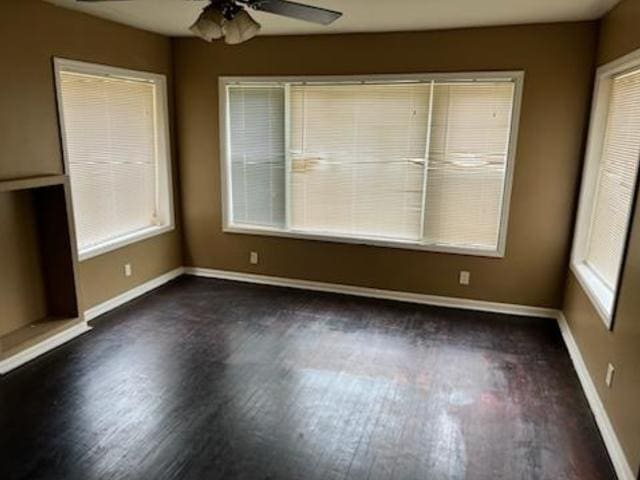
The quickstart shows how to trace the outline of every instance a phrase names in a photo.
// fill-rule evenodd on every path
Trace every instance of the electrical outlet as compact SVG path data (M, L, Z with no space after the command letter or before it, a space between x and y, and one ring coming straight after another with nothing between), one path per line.
M128 263L124 265L124 273L125 277L131 277L132 275L132 267L130 263Z
M614 376L615 370L615 368L610 362L607 367L607 369L605 381L607 388L611 388Z
M257 252L253 251L251 251L250 254L250 263L254 265L255 265L259 263L259 257Z
M460 271L459 276L459 281L460 285L469 285L470 283L470 272L466 271Z

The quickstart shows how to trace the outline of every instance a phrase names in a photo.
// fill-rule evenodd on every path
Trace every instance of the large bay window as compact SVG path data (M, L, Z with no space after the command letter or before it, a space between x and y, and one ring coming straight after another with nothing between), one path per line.
M330 240L494 256L503 255L522 74L510 73L403 76L273 79L221 79L221 101L223 176L225 183L225 231Z
M572 269L607 326L611 326L617 290L627 239L631 212L635 195L640 151L640 51L600 68L597 73L595 93L575 238L572 256Z
M156 74L127 70L61 59L56 59L56 77L66 172L70 175L73 206L80 259L84 259L169 230L174 227L173 216L166 85L166 77Z

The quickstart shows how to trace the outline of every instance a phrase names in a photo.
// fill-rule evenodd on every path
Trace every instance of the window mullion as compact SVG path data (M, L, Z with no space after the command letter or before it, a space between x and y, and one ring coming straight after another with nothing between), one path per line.
M426 235L425 231L426 223L426 211L427 189L428 174L430 149L432 124L432 118L435 82L433 80L429 83L431 84L430 92L429 109L427 121L427 129L425 147L425 152L423 170L423 182L422 191L420 224L420 241L424 243Z
M285 230L289 231L291 228L291 154L290 115L290 84L285 82L284 87L284 132L285 176Z

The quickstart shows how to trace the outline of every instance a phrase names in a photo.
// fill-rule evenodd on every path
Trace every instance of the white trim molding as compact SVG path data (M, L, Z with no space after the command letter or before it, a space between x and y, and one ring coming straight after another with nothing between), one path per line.
M185 273L189 275L228 280L317 291L391 300L436 306L517 315L550 318L556 319L558 314L557 310L549 308L494 302L407 292L349 285L304 280L214 269L190 267L185 267Z
M0 375L4 375L10 371L17 368L38 357L91 330L91 327L84 321L50 337L43 341L12 356L4 360L0 361Z
M78 245L78 255L80 262L170 231L175 230L175 217L173 192L171 143L169 121L169 106L166 74L162 74L121 68L55 57L53 63L60 135L62 146L64 172L73 177L70 167L70 162L66 128L61 75L67 73L148 83L154 86L154 100L153 121L155 136L154 144L156 156L155 168L156 174L156 208L157 224L123 234L111 239L104 240L95 245L87 246ZM73 192L73 181L72 177L71 187ZM77 213L77 208L73 210Z
M180 267L152 279L106 301L87 309L84 313L86 322L91 320L120 306L150 291L155 289L172 280L184 274L184 268Z
M155 289L168 282L184 274L184 268L180 267L155 278L85 311L84 316L84 321L50 337L43 341L0 362L0 375L3 375L14 369L19 367L38 357L91 330L87 322L150 291Z
M610 331L613 326L618 288L622 267L615 282L605 281L588 261L588 253L591 239L594 217L598 195L597 194L601 162L607 127L607 116L609 112L611 99L611 89L615 78L638 70L640 66L640 48L598 68L596 73L592 104L588 137L579 198L571 256L571 269L605 325ZM617 261L622 265L628 241L632 211L635 199L631 204L628 218L626 222L622 255Z
M288 278L195 267L185 267L184 273L188 275L258 284L334 293L391 300L435 306L481 311L514 315L550 318L557 321L565 344L594 417L619 480L636 480L601 400L578 347L562 312L555 309L531 306L413 293L356 286L294 279Z
M562 312L558 312L557 321L566 346L591 409L617 475L620 480L637 480L635 476L620 443L588 370L582 355L568 324L566 318Z
M406 292L296 279L272 276L195 267L179 267L85 311L85 321L9 359L0 362L0 374L3 374L92 329L86 322L153 290L184 274L200 277L211 278L258 284L390 300L435 306L523 316L549 318L557 321L565 344L617 475L620 480L636 480L587 368L581 353L563 313L556 309L505 303Z
M118 237L87 248L78 253L78 260L82 262L89 259L132 244L169 232L176 228L172 223L168 225L154 225Z
M218 78L220 169L223 231L227 233L299 239L363 245L495 258L501 258L505 256L511 195L515 163L525 72L521 70L504 71L483 71L424 73L304 76L223 76ZM285 182L285 215L287 222L282 226L264 226L235 223L233 216L233 200L232 183L229 89L245 86L252 87L282 87L285 103L289 97L289 86L294 85L314 85L407 84L418 83L431 84L431 96L435 84L441 82L468 83L484 82L501 82L513 84L513 94L505 174L500 202L498 239L495 248L475 247L471 245L442 244L429 242L423 230L419 238L414 239L321 231L293 228L290 224L290 181ZM286 143L284 151L286 166L284 176L288 181L290 171L289 145ZM289 110L284 104L285 143L289 141ZM421 221L424 228L424 195Z

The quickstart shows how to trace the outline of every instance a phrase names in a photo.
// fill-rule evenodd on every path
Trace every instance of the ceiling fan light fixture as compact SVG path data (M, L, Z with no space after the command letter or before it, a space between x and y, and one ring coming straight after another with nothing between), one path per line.
M250 16L244 9L236 13L232 20L228 20L222 24L222 29L225 39L225 43L230 44L238 44L248 40L257 35L261 28L261 25Z
M199 37L209 42L215 39L220 39L224 34L223 30L227 21L222 12L213 5L208 5L202 12L194 24L189 28L193 33Z

